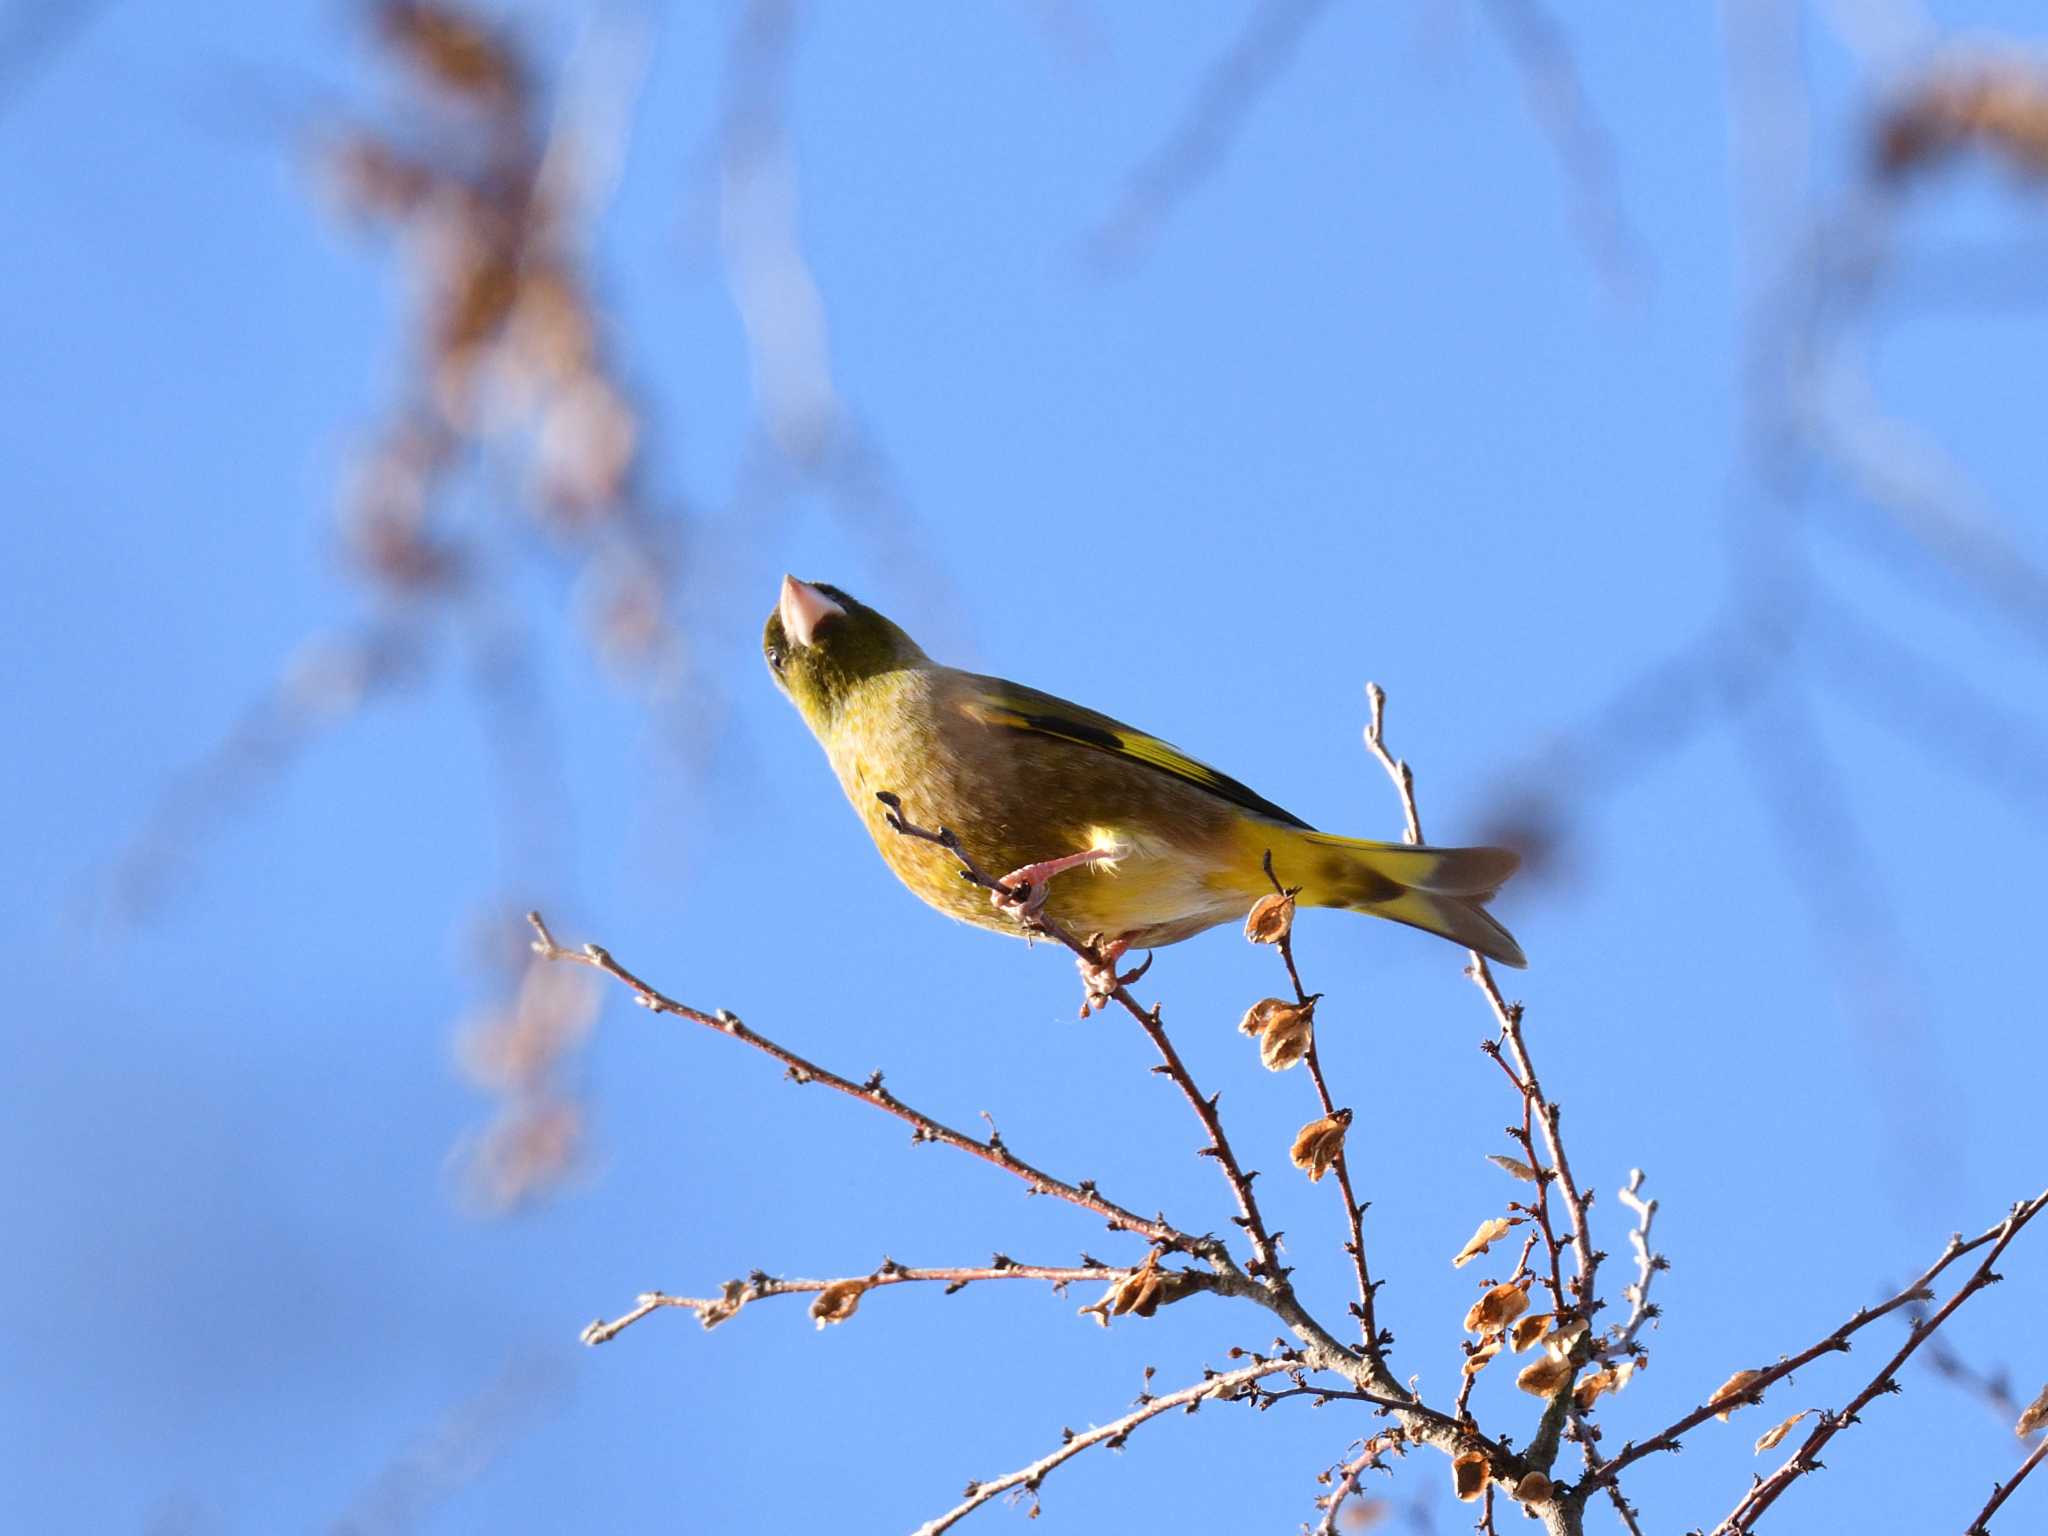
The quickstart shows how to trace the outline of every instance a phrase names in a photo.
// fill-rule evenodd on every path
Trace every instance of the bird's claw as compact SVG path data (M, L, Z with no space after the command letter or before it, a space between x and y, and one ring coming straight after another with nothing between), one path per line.
M1077 955L1076 964L1084 986L1084 997L1078 1015L1084 1019L1105 1006L1119 989L1138 980L1149 970L1153 957L1149 952L1143 961L1127 973L1118 974L1117 964L1130 947L1130 939L1120 939L1105 943L1098 934L1094 941L1095 958Z

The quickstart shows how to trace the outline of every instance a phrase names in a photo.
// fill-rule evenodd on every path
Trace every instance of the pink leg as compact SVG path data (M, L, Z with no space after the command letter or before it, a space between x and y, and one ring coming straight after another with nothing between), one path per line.
M1024 887L1022 898L1000 892L991 893L992 903L1023 917L1035 914L1044 904L1051 879L1068 870L1115 858L1111 850L1091 850L1024 866L1003 877L1002 884L1013 889Z

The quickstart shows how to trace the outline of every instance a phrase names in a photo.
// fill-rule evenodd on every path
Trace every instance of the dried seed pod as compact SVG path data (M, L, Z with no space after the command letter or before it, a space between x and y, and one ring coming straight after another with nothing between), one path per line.
M1572 1380L1574 1369L1567 1361L1547 1353L1523 1368L1516 1378L1516 1384L1521 1390L1539 1397L1552 1397Z
M1733 1412L1747 1403L1761 1401L1761 1394L1751 1394L1748 1388L1761 1377L1762 1372L1755 1370L1742 1370L1733 1375L1711 1396L1710 1405L1728 1405L1715 1416L1722 1422L1727 1422Z
M1502 1154L1488 1154L1488 1160L1496 1165L1516 1179L1528 1182L1537 1182L1537 1171L1528 1164L1514 1157Z
M1755 1453L1760 1454L1779 1445L1796 1425L1814 1411L1809 1408L1791 1416L1764 1433L1755 1443Z
M2044 1386L2040 1395L2024 1410L2015 1426L2015 1434L2023 1439L2044 1427L2048 1427L2048 1386Z
M1550 1498L1553 1492L1553 1483L1543 1472L1531 1470L1514 1487L1513 1493L1516 1500L1526 1505L1544 1501Z
M1480 1371L1499 1354L1501 1347L1500 1339L1496 1336L1472 1348L1467 1355L1462 1367L1462 1374L1468 1377L1476 1375Z
M1248 941L1259 944L1276 944L1289 937L1296 907L1295 896L1282 893L1272 893L1263 897L1252 906L1246 920L1244 931Z
M854 1315L862 1295L869 1286L869 1282L862 1280L840 1280L828 1285L817 1294L809 1309L809 1314L816 1322L819 1329L844 1321Z
M1554 1313L1526 1314L1514 1323L1511 1338L1511 1349L1517 1353L1524 1351L1542 1339L1552 1322Z
M1268 1070L1279 1071L1292 1066L1305 1057L1313 1041L1314 1002L1293 1003L1277 998L1266 998L1253 1005L1240 1024L1241 1031L1259 1039L1261 1060Z
M1485 1490L1490 1477L1490 1464L1484 1453L1475 1450L1462 1453L1453 1460L1452 1465L1455 1495L1460 1501L1470 1502L1477 1500Z
M1486 1253L1491 1244L1506 1235L1515 1223L1510 1218L1494 1217L1482 1222L1472 1237L1452 1260L1454 1267L1462 1267L1473 1259Z
M1554 1325L1543 1341L1547 1353L1560 1360L1569 1358L1573 1350L1588 1331L1587 1323L1581 1318L1572 1318Z
M1149 1254L1143 1264L1129 1274L1113 1282L1098 1301L1080 1309L1081 1314L1094 1316L1102 1326L1108 1327L1111 1317L1128 1314L1150 1318L1161 1305L1169 1304L1190 1292L1189 1278L1184 1271L1160 1269L1157 1251Z
M1482 1295L1469 1310L1464 1323L1465 1331L1473 1333L1494 1333L1524 1314L1529 1304L1528 1294L1519 1284L1508 1282L1494 1287Z
M1347 1108L1303 1126L1294 1141L1290 1155L1293 1164L1306 1172L1312 1182L1319 1182L1341 1153L1353 1112Z
M1574 1392L1574 1398L1577 1408L1582 1412L1590 1411L1601 1395L1618 1390L1620 1383L1615 1370L1610 1368L1598 1370L1587 1375L1578 1382Z

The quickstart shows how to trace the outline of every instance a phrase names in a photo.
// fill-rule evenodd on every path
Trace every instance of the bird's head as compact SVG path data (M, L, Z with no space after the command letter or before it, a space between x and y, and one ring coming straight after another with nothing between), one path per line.
M803 582L785 574L776 608L767 619L762 650L776 683L798 708L814 732L823 732L850 693L867 679L928 661L921 649L893 622L836 587Z

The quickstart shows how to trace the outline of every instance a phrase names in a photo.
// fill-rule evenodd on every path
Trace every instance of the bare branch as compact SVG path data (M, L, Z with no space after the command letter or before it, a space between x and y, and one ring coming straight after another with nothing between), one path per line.
M1595 1281L1601 1255L1591 1244L1587 1220L1588 1198L1573 1178L1559 1129L1559 1106L1545 1094L1522 1032L1522 1007L1503 999L1485 956L1470 950L1468 973L1485 996L1500 1028L1500 1040L1487 1045L1488 1052L1502 1067L1523 1098L1524 1122L1520 1138L1537 1177L1537 1194L1533 1209L1549 1255L1551 1291L1560 1326L1572 1311L1589 1323L1599 1306ZM1403 806L1406 841L1420 846L1424 837L1415 795L1412 769L1387 748L1384 731L1386 695L1377 683L1368 682L1369 718L1363 734L1367 748L1387 771ZM1567 1375L1549 1403L1527 1455L1531 1467L1547 1473L1554 1461L1571 1402L1573 1379ZM1549 1206L1549 1186L1553 1177L1560 1185L1573 1230L1562 1240L1553 1229ZM1559 1257L1560 1242L1570 1243L1578 1269L1570 1285L1573 1301L1567 1305ZM1591 1344L1583 1342L1572 1349L1575 1367L1591 1355ZM1537 1153L1534 1131L1540 1131L1547 1163ZM1512 1063L1501 1054L1503 1043Z
M1159 1217L1148 1218L1101 1195L1092 1179L1068 1183L1015 1156L993 1131L985 1141L955 1129L903 1102L885 1088L879 1072L858 1083L820 1066L749 1028L730 1012L707 1013L666 996L622 966L604 949L591 943L578 952L558 945L537 911L527 916L537 935L532 948L545 959L592 966L626 985L644 1008L692 1021L748 1045L782 1063L796 1083L821 1083L911 1124L915 1141L940 1143L970 1154L1025 1181L1034 1193L1054 1196L1105 1217L1112 1230L1135 1232L1168 1249L1203 1255L1216 1245L1214 1238L1193 1236Z
M1129 1267L1110 1267L1095 1263L1068 1267L1020 1264L998 1255L999 1262L973 1267L904 1267L889 1259L868 1275L826 1279L780 1278L757 1272L744 1281L728 1281L716 1297L683 1297L653 1290L638 1297L634 1308L614 1321L596 1320L585 1328L581 1341L592 1346L606 1343L643 1318L659 1310L674 1308L693 1311L706 1329L726 1321L753 1302L781 1296L875 1289L904 1284L940 1282L949 1294L977 1282L997 1280L1029 1280L1049 1282L1056 1292L1075 1282L1096 1283L1125 1280L1137 1271ZM1195 1273L1186 1277L1200 1284L1209 1277Z
M1375 1316L1375 1285L1371 1280L1362 1227L1362 1207L1353 1190L1346 1150L1341 1146L1330 1164L1348 1224L1348 1239L1345 1246L1353 1267L1358 1293L1357 1311L1364 1351L1377 1358L1382 1348ZM1324 1075L1316 1034L1312 1033L1304 1062L1324 1116L1334 1116L1339 1112ZM1274 941L1299 1005L1308 1006L1313 1000L1301 981L1292 947L1292 922L1285 923ZM1276 893L1289 899L1300 890L1283 886L1274 868L1270 849L1263 856L1263 868Z
M1655 1275L1668 1266L1665 1260L1650 1248L1651 1229L1658 1207L1657 1199L1643 1199L1640 1193L1645 1177L1641 1169L1631 1169L1629 1184L1619 1192L1618 1199L1637 1214L1637 1223L1628 1234L1637 1265L1637 1277L1634 1283L1624 1288L1623 1295L1631 1304L1631 1314L1599 1348L1599 1358L1609 1360L1635 1352L1639 1335L1644 1325L1657 1316L1657 1310L1648 1298Z
M1958 1258L1994 1242L2000 1248L2048 1202L2048 1191L2021 1205L2004 1221L1967 1241L1956 1234L1933 1264L1906 1287L1875 1307L1860 1309L1826 1337L1769 1367L1760 1369L1739 1395L1705 1403L1643 1441L1629 1443L1588 1475L1588 1486L1598 1486L1612 1480L1621 1470L1651 1453L1677 1450L1679 1436L1733 1405L1753 1401L1774 1383L1828 1353L1849 1351L1851 1336L1883 1316L1931 1296L1933 1282ZM1917 1328L1897 1360L1910 1354L1980 1282L1959 1291L1942 1311Z
M1035 1493L1046 1474L1098 1443L1119 1448L1131 1432L1144 1423L1176 1408L1194 1412L1205 1399L1231 1400L1259 1378L1301 1368L1298 1356L1260 1359L1228 1372L1209 1374L1201 1381L1167 1394L1148 1398L1135 1410L1115 1420L1080 1433L1070 1433L1058 1450L1010 1473L988 1481L969 1483L963 1501L918 1529L914 1536L938 1536L976 1509L1014 1488Z
M1991 1244L1983 1260L1936 1312L1910 1329L1907 1340L1839 1413L1822 1412L1817 1426L1785 1463L1751 1489L1716 1530L1747 1533L1792 1483L1820 1466L1818 1454L1841 1428L1858 1421L1858 1414L1881 1394L1901 1390L1895 1375L1927 1337L1936 1330L1971 1296L1999 1278L1992 1268L2013 1238L2048 1202L2048 1191L2015 1205L2005 1221L1978 1240ZM1943 1262L1957 1254L1954 1241Z
M1965 1532L1963 1536L1989 1536L1989 1520L2025 1479L2048 1455L2048 1437L2043 1437L2033 1448L2012 1476L2003 1485L1994 1485L1993 1492Z

